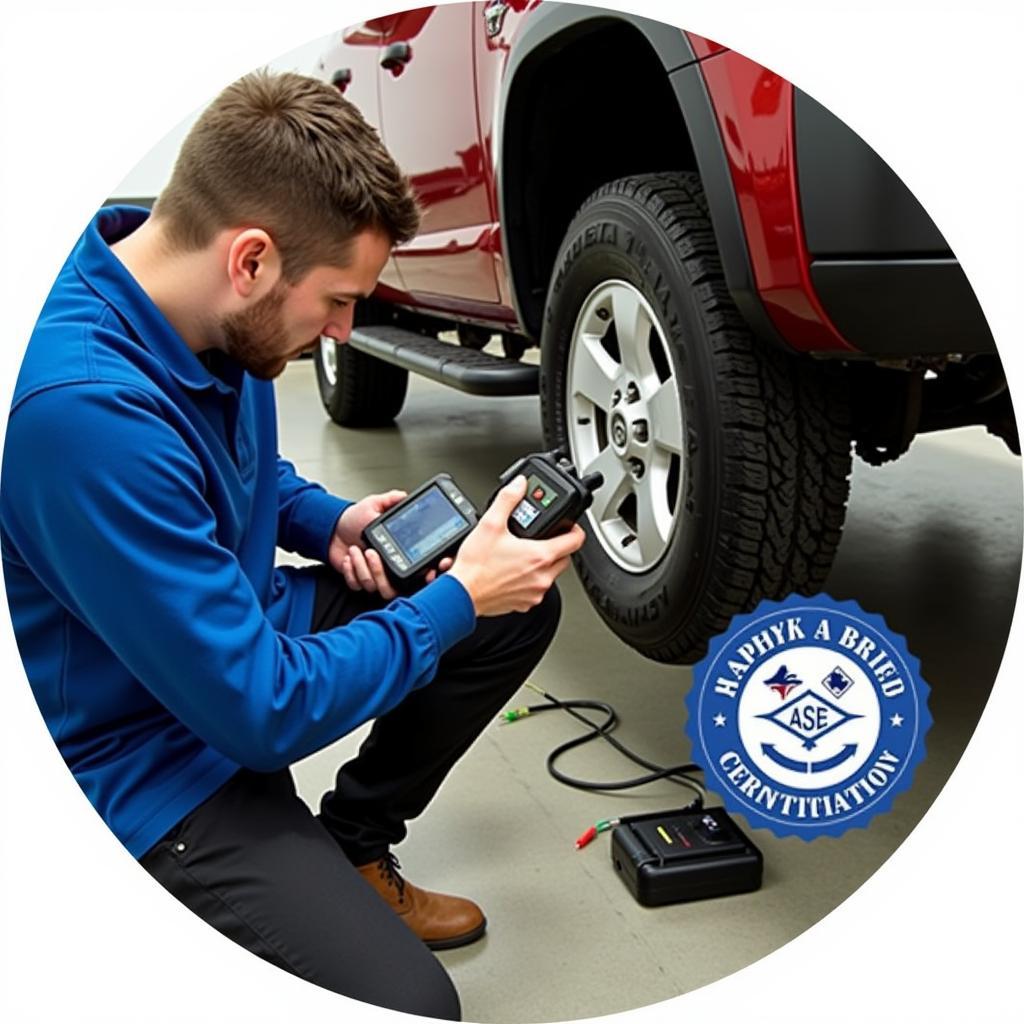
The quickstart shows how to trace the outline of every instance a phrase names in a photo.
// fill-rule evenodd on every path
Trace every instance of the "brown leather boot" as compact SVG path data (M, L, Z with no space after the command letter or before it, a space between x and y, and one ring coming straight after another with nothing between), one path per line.
M410 929L430 948L436 950L456 948L473 942L483 936L486 928L486 920L480 908L470 900L421 889L410 883L399 874L400 865L393 853L356 869L399 916Z

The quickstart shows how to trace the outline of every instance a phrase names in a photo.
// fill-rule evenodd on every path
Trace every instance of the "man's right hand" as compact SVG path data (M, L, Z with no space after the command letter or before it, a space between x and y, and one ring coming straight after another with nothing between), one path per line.
M520 476L499 491L491 506L463 542L448 574L461 581L472 599L477 616L484 617L525 611L539 604L554 581L570 564L570 556L583 545L587 535L577 523L568 533L544 540L529 540L516 537L507 529L507 522L513 510L526 494L526 477Z

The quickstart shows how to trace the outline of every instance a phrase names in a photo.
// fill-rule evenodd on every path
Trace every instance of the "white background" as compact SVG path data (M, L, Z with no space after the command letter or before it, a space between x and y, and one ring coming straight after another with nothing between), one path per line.
M6 411L26 339L54 275L93 211L164 134L243 72L351 22L411 5L377 0L281 2L71 3L36 0L6 9L0 47L0 254L4 343L0 350L0 408ZM350 1017L384 1020L390 1015L317 989L263 964L184 912L138 869L94 814L61 762L30 696L4 609L0 616L5 676L0 686L0 779L3 817L0 838L0 1015L5 1021L331 1022ZM1024 82L1019 68L1022 19L1014 0L964 2L687 2L608 2L683 25L743 51L803 87L852 126L887 159L928 209L962 261L993 328L1017 395L1021 395L1021 208L1020 142ZM820 1021L919 1019L944 1021L1021 1019L1021 775L1016 755L1023 721L1019 620L1002 672L976 735L942 796L901 849L862 889L812 931L739 974L678 1000L628 1015L630 1022L677 1019ZM510 978L510 997L530 978Z
M199 105L172 128L148 152L142 153L138 161L110 191L109 197L117 199L134 198L152 198L160 193L168 181L179 149L189 130L211 97L200 97ZM331 34L313 39L286 53L261 61L274 71L293 71L303 74L315 74L317 61L334 40L334 28L343 27L335 25ZM216 75L217 64L211 61L211 67ZM164 126L157 126L159 131L164 131Z

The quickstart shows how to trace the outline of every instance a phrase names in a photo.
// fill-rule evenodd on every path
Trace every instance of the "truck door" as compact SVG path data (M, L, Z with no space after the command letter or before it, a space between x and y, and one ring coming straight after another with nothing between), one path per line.
M380 51L379 93L384 143L409 177L425 212L418 238L396 251L395 260L407 293L437 295L479 303L497 303L498 297L494 263L495 217L489 197L477 114L474 63L474 4L464 3L423 8L380 20L389 22Z
M395 17L390 16L368 20L345 29L338 35L336 43L320 59L319 73L323 79L336 85L346 98L356 105L366 120L381 131L381 116L379 94L380 54L385 36ZM383 269L380 280L384 285L400 291L402 284L393 256Z

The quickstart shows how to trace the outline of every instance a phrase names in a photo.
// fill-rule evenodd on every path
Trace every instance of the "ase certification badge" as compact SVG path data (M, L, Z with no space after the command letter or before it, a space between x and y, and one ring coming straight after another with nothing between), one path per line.
M850 828L867 825L873 816L890 808L894 796L910 786L916 766L925 757L924 737L932 721L927 708L928 689L903 638L889 630L880 616L866 613L854 602L793 595L781 602L763 601L753 613L734 617L727 631L712 640L707 656L694 667L687 726L695 760L704 766L708 785L720 793L727 808L744 814L752 826L768 828L777 835L838 836Z

